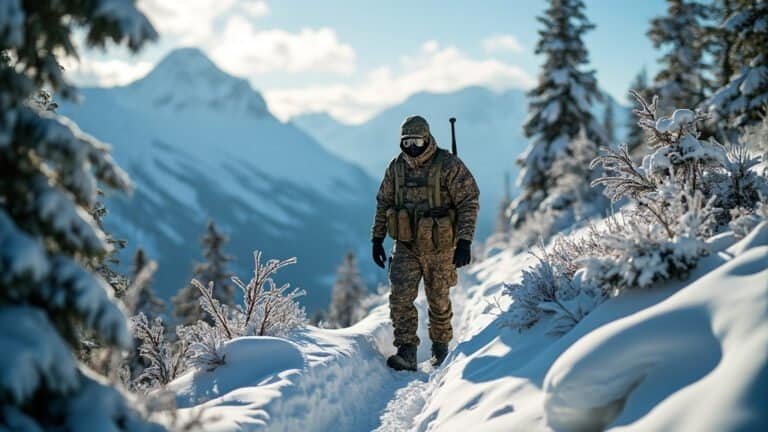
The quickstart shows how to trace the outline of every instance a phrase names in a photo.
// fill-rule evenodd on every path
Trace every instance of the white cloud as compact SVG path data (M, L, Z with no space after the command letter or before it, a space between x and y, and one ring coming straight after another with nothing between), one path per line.
M155 49L155 53L162 54L173 48L183 46L196 46L201 48L223 69L233 74L250 78L267 73L284 73L319 72L346 75L356 71L356 53L350 45L341 42L333 28L306 28L293 32L277 29L261 29L257 27L259 19L271 13L266 0L185 0L182 8L166 0L138 0L139 7L148 17L161 35L161 43ZM123 84L146 73L149 68L145 62L133 65L127 53L121 57L125 62L93 62L85 52L82 62L71 69L78 71L69 75L72 80L81 85L102 85ZM157 61L159 56L151 56Z
M422 50L426 53L431 54L437 51L440 47L438 42L434 40L430 40L425 42L422 46Z
M400 71L394 72L390 67L382 67L372 71L361 83L268 90L265 95L271 110L278 116L284 119L303 112L314 111L326 111L343 121L358 123L366 120L385 107L400 103L409 96L420 91L449 92L473 85L480 85L499 91L514 88L531 88L536 81L519 67L493 59L474 60L453 46L443 48L435 43L429 42L423 45L418 55L401 58Z
M243 76L251 76L272 72L284 72L295 73L309 71L348 74L355 70L356 58L355 52L351 46L340 41L334 30L327 28L314 29L306 28L294 34L280 29L258 30L247 20L238 16L233 16L227 20L224 30L205 44L206 49L217 63L229 72Z
M236 15L255 20L269 14L270 10L268 4L263 0L185 0L183 6L164 0L138 0L138 7L145 13L164 39L183 45L195 45L203 43L216 34L215 23L228 16Z
M268 5L265 1L255 0L246 1L239 3L239 8L244 12L250 17L254 19L260 18L269 15L270 9Z
M82 57L80 61L70 57L60 59L60 63L64 69L68 79L82 86L92 86L107 87L127 84L147 74L153 66L152 62L144 61L126 61L114 59L106 60L95 60Z
M511 53L519 53L523 51L522 45L516 37L512 35L507 34L505 35L497 35L491 36L483 40L482 43L483 48L486 53L500 53L504 52Z

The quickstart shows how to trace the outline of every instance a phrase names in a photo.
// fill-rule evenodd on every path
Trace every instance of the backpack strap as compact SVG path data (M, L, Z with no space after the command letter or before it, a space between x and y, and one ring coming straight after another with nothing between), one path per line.
M405 163L404 159L401 154L396 160L394 165L395 177L395 207L399 208L403 207L404 203L405 172Z
M440 208L441 206L440 181L442 173L442 167L446 152L441 149L438 149L430 166L427 182L429 205L430 209Z

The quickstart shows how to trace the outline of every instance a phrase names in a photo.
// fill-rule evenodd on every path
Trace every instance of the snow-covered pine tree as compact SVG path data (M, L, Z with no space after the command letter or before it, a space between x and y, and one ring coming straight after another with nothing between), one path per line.
M503 235L509 232L511 228L510 220L508 212L510 205L512 201L511 196L511 181L509 172L505 172L504 177L504 194L499 205L498 215L494 234Z
M737 2L741 3L744 1L734 0L715 0L710 5L711 17L713 22L705 27L707 38L706 52L712 57L712 62L710 86L710 91L715 91L729 82L734 73L738 70L738 66L734 65L734 61L737 54L734 50L735 46L735 35L727 30L724 24L734 11L737 6Z
M110 247L110 251L105 256L99 257L91 263L91 268L97 272L112 288L116 297L122 300L130 283L129 279L124 275L118 272L115 268L120 264L119 253L126 245L125 239L117 239L109 232L105 230L103 223L103 218L107 215L108 211L102 201L97 201L95 206L91 209L90 214L98 226L105 234L107 243Z
M595 194L596 189L583 180L587 178L590 182L597 178L600 169L594 171L589 166L598 153L596 144L583 129L572 139L570 146L571 156L567 158L559 158L552 165L553 169L558 175L551 189L549 197L542 203L542 207L548 209L568 209L569 217L559 220L555 219L549 231L541 232L541 237L546 237L565 228L575 220L582 220L596 213L596 206L603 208L608 206L604 198ZM563 197L568 197L567 205Z
M214 296L223 304L231 305L235 304L234 297L235 288L231 281L233 274L227 269L228 263L234 259L222 250L223 245L228 241L228 237L219 231L212 220L209 220L206 231L201 240L205 261L196 265L194 270L195 278L196 279L206 285L211 282L214 282Z
M204 320L205 314L200 305L200 290L190 283L178 291L176 295L172 297L173 311L173 316L177 324L186 326L195 324L198 320Z
M130 189L130 179L113 161L106 146L80 131L74 123L40 107L33 99L41 87L71 98L76 90L66 82L56 54L78 56L73 32L82 31L90 46L104 46L107 42L124 43L134 52L157 35L148 20L136 9L132 1L94 0L85 4L76 1L40 2L5 0L0 3L0 50L8 53L0 64L0 344L3 353L0 364L0 430L162 430L161 426L144 421L125 396L104 379L76 362L79 329L93 333L101 345L122 349L132 344L126 317L112 297L109 285L87 264L110 251L104 234L89 213L97 201L97 185L118 190Z
M228 240L226 236L219 232L213 221L209 221L205 233L200 240L203 250L203 255L206 261L195 265L193 271L194 277L206 287L210 282L214 282L214 297L223 304L230 306L234 305L234 286L231 282L232 273L227 270L227 264L232 261L231 257L223 252L222 247ZM200 291L197 287L190 283L179 291L172 299L174 307L173 314L179 324L186 325L191 325L200 320L204 320L209 324L213 324L212 318L200 306Z
M349 326L363 318L365 312L362 308L362 302L368 291L360 275L357 267L355 254L352 252L348 252L337 272L337 277L332 292L332 298L328 318L328 326L341 328Z
M725 119L730 122L729 127L736 128L747 125L754 125L762 122L762 115L768 103L768 0L744 0L739 2L735 10L722 25L722 29L732 37L734 42L729 59L737 73L730 78L729 82L719 89L706 104L716 120Z
M525 135L532 140L518 162L522 167L518 180L522 194L511 204L511 222L516 229L538 210L543 201L549 197L551 190L561 173L553 172L553 164L558 158L571 158L573 151L570 144L583 129L588 139L597 145L603 145L605 140L602 128L591 113L592 101L601 99L593 71L582 70L582 66L588 64L588 53L582 39L584 33L594 28L585 15L583 0L550 0L548 8L538 20L543 24L535 53L545 55L545 60L538 84L529 94L529 116L524 126ZM553 201L562 208L570 206L576 197L564 195ZM589 184L590 178L584 178L583 183Z
M164 302L156 296L152 287L152 276L148 275L134 288L138 291L132 294L135 298L132 312L133 316L142 313L152 320L160 314L164 309ZM132 280L136 282L141 279L140 274L151 262L142 248L137 248L133 258L132 267Z
M614 110L612 102L610 98L606 97L606 106L604 111L603 122L603 127L606 140L606 143L610 145L615 144L617 139L616 135L615 126L615 121Z
M646 150L644 145L646 141L645 131L638 123L638 119L631 110L627 120L627 130L626 145L628 152L632 155L636 155ZM644 67L636 76L631 85L628 97L628 102L633 106L636 102L636 98L631 94L634 92L645 99L650 99L648 79L646 71Z
M660 101L659 112L664 115L671 114L675 108L696 106L704 100L705 96L706 81L704 75L707 68L703 54L706 41L706 30L703 23L710 16L709 7L694 0L667 0L667 14L652 20L650 29L647 33L655 48L668 50L658 61L661 67L654 79L653 93L659 96Z

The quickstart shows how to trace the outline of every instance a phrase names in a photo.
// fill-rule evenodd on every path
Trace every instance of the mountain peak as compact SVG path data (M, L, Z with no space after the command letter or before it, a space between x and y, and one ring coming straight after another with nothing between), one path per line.
M238 113L260 116L269 115L264 99L246 80L229 74L221 69L199 48L187 47L173 50L166 55L147 76L131 84L128 88L142 100L149 100L154 107L171 109L176 111L211 108L217 112Z
M228 74L222 70L212 61L206 55L203 51L195 47L188 47L184 48L179 48L171 51L159 62L143 81L152 81L157 80L161 81L168 80L176 85L188 85L202 81L206 82L229 81L242 81L241 79Z
M169 52L157 65L151 73L169 71L174 72L187 71L192 74L207 73L217 73L221 75L230 77L218 67L207 57L203 51L195 47L185 47L176 49Z

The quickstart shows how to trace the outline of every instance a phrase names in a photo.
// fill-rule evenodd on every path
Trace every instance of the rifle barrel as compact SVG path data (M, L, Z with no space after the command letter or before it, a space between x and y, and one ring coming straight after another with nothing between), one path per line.
M455 132L455 126L456 118L452 117L449 120L449 121L451 125L452 143L452 151L453 155L457 155L457 148Z

